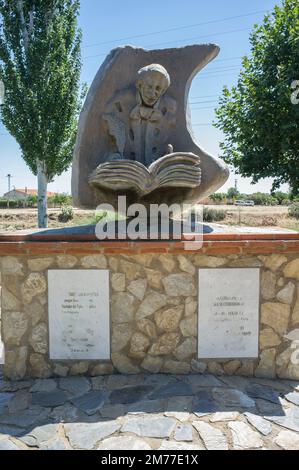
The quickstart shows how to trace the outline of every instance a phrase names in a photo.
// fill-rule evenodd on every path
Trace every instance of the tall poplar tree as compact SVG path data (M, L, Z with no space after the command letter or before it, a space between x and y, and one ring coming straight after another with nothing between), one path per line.
M58 175L67 169L71 163L75 141L80 104L81 32L78 28L77 19L80 6L80 0L0 0L0 77L5 87L5 100L0 112L3 123L20 146L24 160L38 180L38 224L40 228L47 227L47 185Z

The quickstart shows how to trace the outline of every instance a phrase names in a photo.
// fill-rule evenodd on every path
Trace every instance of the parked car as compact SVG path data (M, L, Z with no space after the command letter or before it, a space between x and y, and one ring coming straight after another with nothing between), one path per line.
M254 206L255 204L253 200L236 200L234 204L238 206Z

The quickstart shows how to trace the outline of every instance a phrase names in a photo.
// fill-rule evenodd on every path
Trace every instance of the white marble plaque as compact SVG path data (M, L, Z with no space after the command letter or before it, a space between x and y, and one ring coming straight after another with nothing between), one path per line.
M109 270L48 270L48 295L50 359L57 360L87 360L110 359L110 329L109 306Z
M260 290L259 269L255 268L233 268L229 269L199 269L199 291L198 314L198 358L258 358L259 316L259 294Z

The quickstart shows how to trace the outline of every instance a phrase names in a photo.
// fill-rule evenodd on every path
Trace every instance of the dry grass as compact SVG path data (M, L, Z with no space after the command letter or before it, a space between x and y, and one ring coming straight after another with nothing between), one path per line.
M0 231L11 232L22 230L35 229L37 228L37 211L34 209L9 209L11 210L2 209L0 212ZM49 228L69 227L71 226L89 224L94 216L94 211L89 211L75 210L74 219L66 223L58 222L59 209L51 209L49 212Z
M226 210L226 218L222 223L226 225L237 226L260 227L278 228L277 227L294 230L299 232L299 221L294 218L290 218L288 215L288 208L284 206L270 206L272 207L264 206L246 207L230 206L208 206L211 207L220 208Z

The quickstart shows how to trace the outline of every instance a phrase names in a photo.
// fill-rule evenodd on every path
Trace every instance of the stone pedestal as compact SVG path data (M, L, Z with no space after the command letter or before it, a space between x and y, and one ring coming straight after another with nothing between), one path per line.
M135 242L126 241L102 242L95 240L92 233L46 231L41 233L18 235L5 235L0 238L0 251L2 282L2 316L1 320L2 338L5 348L4 376L13 379L75 375L95 375L119 373L170 373L181 374L193 372L264 377L299 378L299 349L298 344L299 314L299 235L294 233L266 232L209 233L203 235L203 247L199 250L185 251L183 241ZM256 358L199 359L197 355L197 343L198 319L198 273L200 268L255 268L260 270L260 289L259 352ZM107 360L51 360L49 353L48 282L48 270L108 270L110 282L111 357Z

